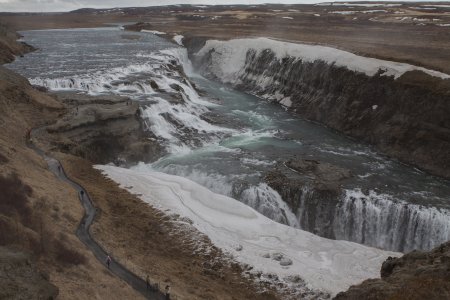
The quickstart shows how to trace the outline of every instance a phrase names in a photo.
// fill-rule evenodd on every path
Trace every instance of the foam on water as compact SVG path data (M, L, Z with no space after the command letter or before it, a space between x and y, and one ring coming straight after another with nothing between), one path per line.
M258 113L254 111L233 110L232 112L235 114L243 116L248 117L250 121L251 122L262 128L269 128L273 126L272 120L267 116Z
M241 197L243 202L252 207L265 216L279 223L285 224L290 226L299 228L299 224L295 215L277 192L264 183L261 183L257 186L252 186L245 190L243 192Z
M243 164L251 165L262 166L271 166L275 164L277 162L273 161L266 161L257 159L247 158L242 158L240 159Z
M123 89L132 90L136 92L147 94L153 94L154 92L149 82L149 81L143 79L136 82L124 81L132 74L147 73L151 73L160 66L151 63L139 65L133 64L123 67L119 67L93 73L60 78L46 78L38 77L29 79L31 84L43 86L51 90L74 90L86 92L92 95L96 95L102 93L110 93L121 94Z
M236 134L222 141L221 145L228 147L247 147L256 144L265 142L262 139L269 138L275 138L277 131L274 130L270 131L257 131L249 130L244 132Z

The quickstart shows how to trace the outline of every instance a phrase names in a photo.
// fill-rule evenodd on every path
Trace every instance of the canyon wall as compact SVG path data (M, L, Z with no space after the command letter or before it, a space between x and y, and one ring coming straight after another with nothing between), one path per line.
M196 66L203 75L232 85L237 88L271 101L277 102L306 119L319 122L329 127L361 141L375 145L380 151L390 156L439 176L450 178L450 95L450 78L445 74L409 65L361 57L340 50L324 47L317 48L296 49L296 44L265 41L268 48L260 45L262 39L243 39L241 43L219 42L213 43L207 42L205 46L201 47L205 40L201 38L185 39L185 44L191 51L191 56ZM292 50L280 50L284 47Z

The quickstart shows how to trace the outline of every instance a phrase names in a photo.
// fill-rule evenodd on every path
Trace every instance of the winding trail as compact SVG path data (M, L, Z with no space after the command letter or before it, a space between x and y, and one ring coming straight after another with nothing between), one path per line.
M96 208L94 207L91 199L85 188L68 177L62 165L58 160L47 155L43 150L39 148L33 143L27 141L27 146L44 158L48 165L50 171L60 180L69 183L77 192L80 200L85 210L85 213L76 231L78 237L91 251L100 263L106 268L106 264L107 252L94 240L90 234L90 227L95 218L96 212ZM148 299L153 299L160 300L166 299L164 294L159 289L153 285L148 289L145 281L121 264L111 256L112 260L108 270L124 281L143 296ZM32 129L30 136L33 137L35 131L40 129Z

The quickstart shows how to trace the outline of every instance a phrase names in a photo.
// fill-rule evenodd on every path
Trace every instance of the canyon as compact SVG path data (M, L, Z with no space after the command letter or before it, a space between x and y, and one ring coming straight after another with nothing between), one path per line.
M301 229L332 240L340 250L355 242L355 249L373 248L381 260L369 266L371 276L376 277L381 266L381 279L370 279L337 295L336 299L358 299L375 290L374 299L398 298L409 287L419 284L408 297L428 295L437 299L440 295L422 292L426 289L446 290L448 244L450 229L448 202L450 169L449 76L445 49L448 45L444 26L447 15L445 8L437 8L432 17L441 19L419 26L415 20L399 26L395 14L414 19L427 14L404 3L369 14L362 5L347 15L347 7L333 7L339 14L326 11L331 7L267 5L254 9L250 7L163 7L122 11L118 16L114 11L82 10L60 15L2 15L2 19L17 28L37 26L35 20L42 20L41 27L73 27L72 20L84 20L78 24L96 27L107 22L118 23L108 29L69 29L68 34L96 39L92 57L99 65L70 62L79 52L46 47L59 35L63 41L64 31L51 33L23 32L21 41L32 41L33 47L15 43L16 34L6 34L5 63L17 54L18 58L9 68L26 75L32 84L8 70L1 70L6 82L20 81L19 90L42 106L34 117L38 122L21 126L20 137L30 125L47 126L36 131L39 144L57 155L72 175L92 191L102 213L93 228L94 236L140 276L145 277L145 268L154 258L161 261L152 277L161 282L176 278L175 295L182 297L200 297L205 293L213 297L233 297L222 287L232 284L239 298L257 294L261 298L315 297L330 298L343 289L340 283L328 290L317 284L311 289L302 281L316 282L305 273L298 281L283 273L260 272L257 259L248 265L248 252L253 246L234 240L231 246L210 235L221 235L183 211L154 202L139 186L160 184L162 199L173 192L182 195L185 201L215 207L204 198L201 185L211 190L210 198L231 197L253 208L255 212L288 226L293 233ZM289 272L305 262L292 255L286 246L285 253L260 253L277 272ZM112 57L116 54L107 44L113 40L126 50L133 63L122 65L124 60L117 56L103 66L95 51ZM155 251L148 260L140 249L131 250L134 258L126 257L130 237L150 240L139 244L142 249L149 247ZM64 54L65 74L59 72L55 65L42 63L51 52ZM282 35L288 25L298 29L315 19L319 29ZM72 289L70 284L58 286L53 267L43 267L63 295ZM137 17L144 21L124 28L136 32L128 33L112 28ZM189 285L197 280L204 286L214 283L214 290L189 291ZM168 182L192 187L192 200ZM159 239L171 245L168 254L150 244ZM394 40L400 31L417 43L406 49L407 39ZM143 52L140 47L149 43L168 49ZM374 37L370 42L352 43L353 39L367 34ZM335 40L322 28L335 23ZM191 265L184 259L171 261L178 253L197 261ZM198 232L206 235L200 247L193 241ZM142 219L153 220L147 225L132 216L142 210ZM270 21L277 25L265 31L257 26ZM28 57L19 57L35 47L42 49ZM211 255L190 255L210 248L214 249ZM122 187L92 168L92 164L110 165L96 167ZM230 254L242 263L223 263ZM146 230L159 232L163 237L142 235ZM375 32L388 32L383 40L377 40ZM422 58L415 55L418 48L426 48ZM5 163L4 170L23 170ZM398 254L380 249L410 253L400 258ZM177 253L176 241L187 247ZM441 43L425 43L442 36ZM7 95L7 103L21 97ZM349 27L355 35L342 36ZM10 153L4 153L6 163L12 159ZM243 273L249 281L238 283ZM32 69L27 59L33 59L35 64ZM171 244L169 236L178 239ZM418 266L424 272L413 272ZM111 164L127 169L114 169ZM77 248L86 257L90 254ZM189 278L192 267L195 275ZM128 224L121 230L119 224Z

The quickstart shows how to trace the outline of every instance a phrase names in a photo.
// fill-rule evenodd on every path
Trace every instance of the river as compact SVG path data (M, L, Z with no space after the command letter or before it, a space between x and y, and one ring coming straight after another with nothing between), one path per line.
M143 121L167 149L167 155L150 164L141 163L131 168L142 171L155 170L188 178L218 193L236 198L274 220L295 227L301 227L302 212L292 212L277 192L264 183L263 177L266 172L294 156L327 162L350 170L353 176L344 182L342 195L332 225L334 238L349 240L388 250L405 251L416 249L427 250L450 239L450 182L430 175L381 155L369 146L357 142L315 123L306 121L276 105L199 76L192 69L185 49L151 33L129 33L114 27L89 29L43 30L22 32L23 40L39 49L6 66L27 77L32 84L43 85L52 90L70 90L92 94L119 94L141 102Z

